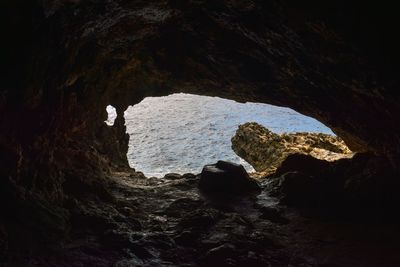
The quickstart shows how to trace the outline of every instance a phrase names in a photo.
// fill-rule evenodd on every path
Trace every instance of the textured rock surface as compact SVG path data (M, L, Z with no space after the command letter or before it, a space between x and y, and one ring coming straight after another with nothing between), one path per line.
M259 124L253 122L240 125L234 137L232 137L232 149L242 158L251 164L257 172L261 172L264 175L272 174L278 168L288 155L295 154L301 154L310 155L316 158L331 161L337 160L343 158L351 158L353 154L342 140L338 137L320 133L291 133L275 134Z
M361 227L356 223L344 223L340 220L318 220L302 216L295 210L291 210L277 204L277 200L268 196L265 191L256 197L234 199L216 202L201 198L198 189L199 177L193 177L176 180L148 179L135 173L120 172L113 174L112 183L109 188L115 199L111 202L99 202L92 198L67 203L72 217L71 240L61 247L54 247L47 250L39 246L28 255L24 254L10 259L10 266L105 266L275 266L316 266L338 264L342 266L390 266L396 266L400 260L397 248L397 241L400 237L397 225L373 220L377 218L377 212L371 219L371 208L367 216L369 223Z
M233 163L223 161L219 161L215 164L209 165L205 165L200 175L199 188L203 193L218 197L222 197L227 195L231 195L235 196L247 194L252 193L260 193L260 188L256 181L251 178L250 177L243 166Z
M278 197L285 203L294 206L300 206L307 209L315 209L331 218L338 217L355 217L368 218L372 220L385 220L398 221L400 216L390 211L398 205L400 198L397 192L400 182L391 168L389 163L373 156L360 153L349 159L343 159L331 162L320 160L308 155L300 154L289 155L273 175L269 177L267 188L271 194Z

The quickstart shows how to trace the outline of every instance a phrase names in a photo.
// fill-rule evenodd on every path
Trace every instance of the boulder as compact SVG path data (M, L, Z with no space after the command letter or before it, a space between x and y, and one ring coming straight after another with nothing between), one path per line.
M251 193L259 193L261 189L256 181L250 177L242 165L224 161L219 161L215 164L209 165L205 165L200 176L199 188L204 194L213 195L241 195Z
M346 175L340 171L339 162L335 163L317 159L310 155L298 154L290 154L284 161L271 178L271 183L268 184L267 189L271 195L280 197L282 202L289 205L306 207L321 208L336 206L343 202L344 184Z

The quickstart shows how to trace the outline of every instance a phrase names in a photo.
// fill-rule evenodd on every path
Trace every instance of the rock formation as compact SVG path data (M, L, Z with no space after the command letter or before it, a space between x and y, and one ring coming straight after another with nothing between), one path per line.
M255 193L260 193L260 188L256 181L250 178L248 174L242 165L232 163L223 161L219 161L215 164L209 165L205 165L200 175L199 188L203 193L217 197L222 197L227 195L234 196L239 196L244 194Z
M389 166L389 163L370 155L359 153L348 159L342 159L331 162L317 159L309 155L299 154L289 155L272 175L268 179L267 189L271 194L280 198L282 202L294 206L300 206L306 209L315 209L331 218L344 217L356 218L362 221L367 219L379 221L384 220L399 221L398 215L391 212L400 200L399 196L394 189L398 187L400 183L393 171Z
M267 175L274 173L275 171L290 154L301 154L310 155L318 159L332 161L344 158L351 158L353 154L342 140L338 137L320 133L289 133L277 134L270 131L264 127L253 122L240 125L234 137L232 137L232 149L242 158L251 164L257 172Z

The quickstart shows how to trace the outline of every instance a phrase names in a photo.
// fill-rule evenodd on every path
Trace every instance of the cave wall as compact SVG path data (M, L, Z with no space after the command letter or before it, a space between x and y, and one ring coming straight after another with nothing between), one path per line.
M350 4L345 6L344 1L332 1L319 5L314 1L306 1L304 5L286 3L284 1L61 1L43 1L31 7L18 7L10 16L20 11L31 10L31 20L24 19L21 23L30 27L26 39L14 38L16 43L30 43L29 48L17 47L18 51L8 54L13 80L22 81L20 93L13 96L10 89L3 89L6 105L15 107L15 102L9 102L11 97L21 104L20 99L25 99L24 107L32 118L50 110L58 110L58 122L64 116L62 125L73 131L89 127L97 128L104 117L104 104L112 104L122 110L147 96L162 95L181 91L200 94L217 95L242 101L266 102L290 107L320 120L330 126L356 151L372 151L383 155L396 154L399 147L397 120L399 112L395 93L396 77L382 80L387 71L394 72L387 60L394 60L396 54L390 55L385 45L392 43L376 33L394 26L377 20L375 25L368 14L376 6ZM18 59L27 66L24 74L12 59L25 54L28 59ZM375 15L379 18L385 17L378 10ZM384 70L378 62L387 62Z
M216 96L242 101L262 102L291 107L300 112L318 119L333 129L356 152L369 152L388 159L395 169L399 161L400 135L399 118L400 112L399 99L396 93L398 82L393 62L397 56L392 41L392 17L383 11L391 10L390 5L380 9L367 5L347 4L343 1L291 3L287 1L178 1L74 0L32 1L2 1L2 8L6 39L1 50L4 60L0 93L0 169L1 201L7 217L33 229L54 227L61 232L67 231L68 212L63 205L71 196L78 197L79 188L92 188L93 184L106 182L106 177L110 170L127 167L126 157L127 141L122 115L127 106L140 102L145 96L158 96L179 92ZM119 119L113 127L106 127L103 122L107 116L105 108L109 103L116 107ZM38 213L36 220L25 220Z
M360 7L354 4L345 5L343 1L320 4L310 1L301 6L280 1L66 1L51 2L42 4L50 28L44 37L44 46L51 46L36 55L35 61L43 63L42 58L49 57L47 77L52 77L52 83L46 86L63 91L63 98L75 98L81 107L73 108L79 114L82 108L87 112L102 110L104 104L112 104L123 109L149 95L163 95L180 91L199 94L216 95L241 101L266 102L290 107L324 122L343 138L354 151L372 151L378 154L396 157L399 146L397 123L399 111L395 91L397 82L395 77L387 78L387 71L394 72L388 62L383 70L381 62L394 57L375 39L380 38L386 44L391 42L377 34L379 30L393 27L387 22L371 20L367 13L376 8L367 4ZM378 19L385 17L376 10ZM100 99L99 103L93 103L92 99ZM100 115L86 114L86 118ZM48 51L55 51L50 57Z

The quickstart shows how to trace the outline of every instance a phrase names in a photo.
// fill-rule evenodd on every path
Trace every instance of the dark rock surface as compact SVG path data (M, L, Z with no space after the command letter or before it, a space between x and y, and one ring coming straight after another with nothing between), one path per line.
M216 196L233 195L239 195L251 193L260 193L260 188L256 181L250 177L242 165L224 161L219 161L215 164L209 165L205 165L200 175L199 188L203 193Z
M382 159L377 159L365 154L356 154L352 159L344 159L333 162L319 160L310 156L298 154L293 154L286 159L273 175L268 178L269 183L267 189L273 195L280 198L282 202L293 206L316 209L324 214L332 217L338 216L368 218L372 220L386 220L399 221L399 214L391 212L400 200L397 189L400 185L400 181L390 167L388 162L378 162ZM374 216L370 217L372 212Z
M38 247L29 254L7 254L8 266L168 266L319 266L323 265L344 266L379 266L383 263L387 266L395 266L399 261L396 242L400 236L396 223L373 221L361 225L356 222L333 219L312 219L303 216L297 211L278 204L278 200L267 195L264 190L257 198L237 198L222 205L203 199L198 190L199 178L172 180L152 180L127 172L113 173L109 188L115 201L100 202L90 197L69 205L72 222L70 237L63 245L50 248Z

